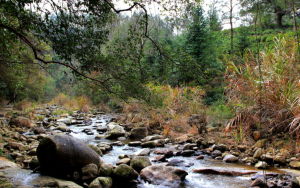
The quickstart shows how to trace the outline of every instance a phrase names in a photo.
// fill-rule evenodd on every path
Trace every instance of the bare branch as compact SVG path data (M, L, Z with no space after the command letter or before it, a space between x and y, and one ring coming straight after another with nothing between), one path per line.
M118 14L122 12L130 11L140 3L136 3L136 2L131 6L129 8L117 10L113 4L108 0L104 0L111 8L112 9Z

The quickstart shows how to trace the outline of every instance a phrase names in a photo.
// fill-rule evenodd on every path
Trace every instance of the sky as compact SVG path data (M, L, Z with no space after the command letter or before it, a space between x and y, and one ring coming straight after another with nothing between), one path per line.
M228 8L229 2L229 0L203 0L203 9L207 12L209 9L211 4L215 1L217 1L216 6L217 11L218 9L219 15L219 16L224 18L229 11L229 6ZM234 17L236 17L234 20L234 27L237 27L242 24L242 22L239 18L239 11L241 7L240 6L238 0L233 0L234 8ZM153 15L162 15L162 9L156 4L150 4L152 5L148 5L147 8L148 12ZM127 4L123 2L125 1L121 0L115 0L114 3L115 4L117 9L122 9L127 8L130 6ZM223 19L222 22L223 29L227 29L230 28L229 20L227 19ZM134 12L132 11L133 12L127 12L123 14L130 15Z
M217 2L215 7L218 11L220 17L224 17L224 16L228 15L229 10L228 3L229 5L229 0L202 0L203 2L203 9L207 12L209 9L211 4L215 2ZM161 15L161 17L165 17L163 15L163 10L158 4L152 3L151 5L147 5L146 7L149 13L149 14L156 15ZM235 16L234 23L234 27L238 27L242 22L239 18L239 11L240 9L239 0L233 0L233 4L235 5L234 10L234 18ZM117 9L124 9L129 7L131 5L125 3L126 0L113 0L113 2ZM229 29L230 27L229 20L227 19L222 19L222 25L223 29ZM51 10L51 8L47 2L48 1L44 1L46 2L43 6L43 8ZM132 12L127 11L122 14L129 15L130 17L130 15L134 13ZM54 2L58 3L62 3L65 1L58 0L54 0ZM164 13L166 14L165 10Z

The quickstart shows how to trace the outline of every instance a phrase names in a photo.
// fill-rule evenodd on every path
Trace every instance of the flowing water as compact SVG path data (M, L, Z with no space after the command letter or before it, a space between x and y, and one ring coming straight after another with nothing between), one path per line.
M217 175L211 175L197 174L192 172L193 169L198 169L207 168L221 170L244 172L255 171L259 173L264 173L250 166L243 165L237 164L231 164L225 163L221 161L211 159L208 157L206 157L202 160L196 160L196 156L189 157L175 156L168 159L169 160L176 159L182 161L181 165L177 167L186 170L188 174L184 183L183 188L236 188L249 187L251 180L251 176L243 176L233 177ZM89 144L96 144L102 142L112 143L112 141L105 139L95 139L95 135L99 135L96 129L100 127L106 128L107 123L111 120L110 116L106 115L101 115L91 119L92 121L87 125L73 125L68 127L73 131L69 134L74 137L80 139ZM101 157L104 162L110 164L115 164L119 160L118 156L123 154L132 155L137 152L141 151L144 148L138 147L131 147L126 144L123 146L113 146L113 149L109 152ZM31 187L31 182L36 181L41 175L31 173L27 170L23 171L15 172L11 172L11 176L13 177L15 181L22 182L25 186ZM165 188L165 186L152 185L146 182L139 180L138 188ZM266 171L269 173L284 173L280 170L273 170L271 171ZM89 129L93 134L87 134L82 131ZM154 158L156 155L151 152L150 156L150 160ZM175 147L170 144L165 146L165 148Z

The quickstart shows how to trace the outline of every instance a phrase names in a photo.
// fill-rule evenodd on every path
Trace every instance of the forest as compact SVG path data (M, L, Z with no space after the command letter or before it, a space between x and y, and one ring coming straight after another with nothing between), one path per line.
M300 187L300 98L300 0L123 0L0 0L0 187L87 187L91 188L130 187L146 188L151 187L198 188L229 187Z

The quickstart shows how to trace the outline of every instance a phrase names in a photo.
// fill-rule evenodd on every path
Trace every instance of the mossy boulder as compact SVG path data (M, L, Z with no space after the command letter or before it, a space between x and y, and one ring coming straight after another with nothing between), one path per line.
M267 139L261 139L257 141L253 147L262 148L266 145L267 141Z
M103 165L102 163L99 169L99 175L102 176L111 176L113 174L114 168L111 164L107 164L103 163Z
M151 165L151 163L148 157L142 156L137 156L133 158L130 162L130 166L135 170L138 172L139 172L146 167Z
M8 180L4 178L0 178L0 188L13 188L14 187L12 183Z
M129 181L137 179L138 175L138 173L131 167L125 164L122 164L118 166L114 169L113 174L115 178L121 180L125 181Z
M133 128L130 133L129 137L132 139L141 139L145 138L148 134L148 129L145 127L140 127L136 128Z
M113 183L112 178L108 177L99 177L95 179L90 183L89 188L111 188Z

